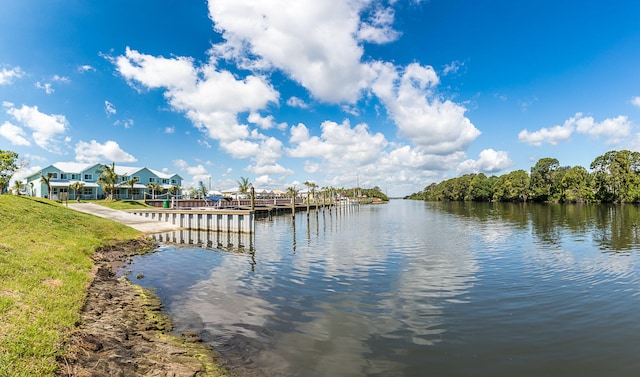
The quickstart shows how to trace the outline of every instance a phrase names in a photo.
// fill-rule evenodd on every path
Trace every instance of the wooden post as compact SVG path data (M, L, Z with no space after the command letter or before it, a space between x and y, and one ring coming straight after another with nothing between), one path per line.
M251 211L254 211L255 209L255 190L253 186L251 186L250 194L251 196L251 208L250 206Z

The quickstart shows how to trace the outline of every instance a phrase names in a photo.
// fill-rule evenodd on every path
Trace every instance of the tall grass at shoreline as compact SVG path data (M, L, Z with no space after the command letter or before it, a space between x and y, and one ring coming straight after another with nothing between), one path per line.
M70 210L50 200L4 195L0 195L0 376L52 376L56 368L56 358L59 354L65 336L80 318L80 313L91 278L92 261L90 257L96 247L118 240L124 240L138 237L140 232L115 222Z

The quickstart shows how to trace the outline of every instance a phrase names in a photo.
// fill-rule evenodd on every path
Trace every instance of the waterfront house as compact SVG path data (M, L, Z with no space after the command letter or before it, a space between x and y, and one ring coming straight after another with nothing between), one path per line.
M81 199L104 199L105 194L98 182L100 175L99 171L103 164L92 164L69 162L57 162L34 173L26 178L26 187L27 195L46 198L50 195L53 200L67 199L74 200L79 195ZM114 195L115 199L142 199L151 197L152 192L146 185L153 184L159 185L160 190L153 193L158 197L158 194L166 196L167 191L173 186L182 187L182 177L172 173L168 174L144 167L132 167L115 165L115 171L117 178ZM68 187L76 182L83 183L83 189L78 193ZM47 186L41 180L41 176L50 176L50 194L47 190ZM137 182L132 187L129 181L137 178Z

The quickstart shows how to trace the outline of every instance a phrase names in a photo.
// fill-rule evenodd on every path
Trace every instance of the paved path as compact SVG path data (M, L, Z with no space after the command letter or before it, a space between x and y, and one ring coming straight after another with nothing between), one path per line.
M180 229L178 226L162 221L147 219L141 216L131 214L123 211L111 209L103 206L90 203L68 203L69 208L82 212L91 214L116 221L146 233L155 233L175 230Z

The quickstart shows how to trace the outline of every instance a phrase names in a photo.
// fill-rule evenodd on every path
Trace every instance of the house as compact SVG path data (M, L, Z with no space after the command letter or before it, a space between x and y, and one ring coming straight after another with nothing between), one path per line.
M79 195L81 199L103 199L106 195L98 181L100 176L100 170L103 164L90 164L70 162L57 162L31 175L26 178L26 187L27 195L46 198L50 196L54 200L66 199L73 200ZM162 195L166 197L173 186L178 187L182 186L182 178L177 174L168 174L144 167L129 167L115 165L114 169L117 177L114 193L114 199L143 199ZM83 189L78 193L69 187L76 182L83 183ZM46 184L40 179L49 176L49 192ZM150 190L148 184L156 185L157 189Z

